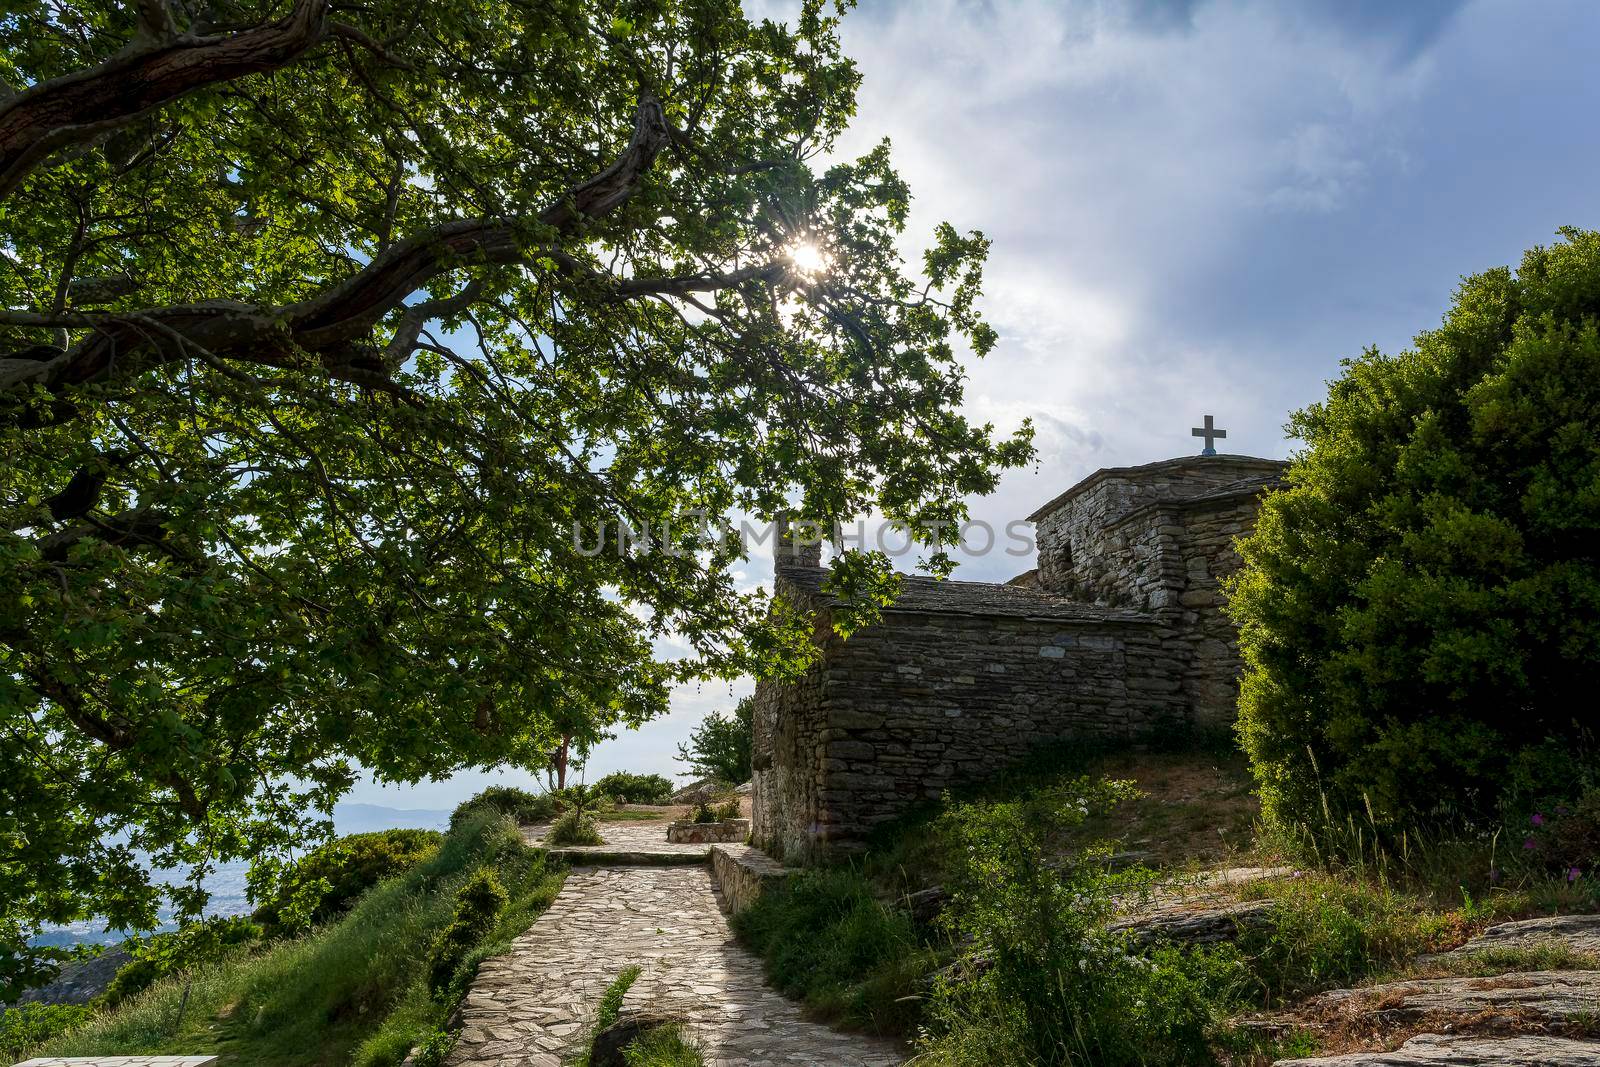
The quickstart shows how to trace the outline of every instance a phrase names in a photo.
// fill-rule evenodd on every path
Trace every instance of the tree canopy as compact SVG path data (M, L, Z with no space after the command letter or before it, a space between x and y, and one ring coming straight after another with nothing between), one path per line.
M737 541L709 542L695 552L584 551L580 538L696 513L833 518L875 511L902 522L943 523L1030 453L1027 427L1004 439L961 418L963 350L984 354L995 338L974 307L987 241L944 225L914 268L898 254L911 198L884 144L856 160L832 159L860 78L836 38L837 12L808 0L792 25L746 20L735 0L133 0L129 3L17 0L0 21L0 670L0 984L40 973L29 931L96 912L132 928L152 924L160 895L140 867L277 855L304 837L361 766L403 781L509 761L542 766L565 722L630 723L660 712L675 680L791 666L804 654L804 627L732 581ZM653 643L669 632L692 654L662 663Z
M738 701L731 716L715 710L711 712L693 729L688 742L679 743L677 759L687 764L694 774L738 785L750 780L753 772L753 724L755 705L753 696L745 696Z
M1575 797L1594 768L1594 697L1585 696L1600 659L1600 233L1568 230L1560 244L1527 252L1518 272L1497 268L1464 280L1440 328L1420 334L1412 349L1390 357L1373 350L1347 364L1325 401L1295 414L1288 428L1306 444L1289 469L1287 491L1268 496L1231 594L1246 664L1240 724L1271 820L1317 832L1353 817L1369 838L1424 827L1487 828L1550 797Z

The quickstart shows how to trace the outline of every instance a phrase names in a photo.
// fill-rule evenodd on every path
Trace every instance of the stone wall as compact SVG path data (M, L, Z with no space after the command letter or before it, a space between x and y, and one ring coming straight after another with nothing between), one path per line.
M1163 646L1159 623L1122 612L1059 606L1056 614L1015 615L889 610L882 621L845 641L826 631L821 662L798 684L761 683L757 689L753 842L790 862L858 848L876 825L961 783L980 779L1052 742L1078 738L1131 739L1184 718L1183 667Z
M1173 604L1184 580L1183 526L1150 522L1162 516L1159 505L1248 484L1256 491L1283 471L1282 462L1235 456L1195 456L1130 468L1105 468L1078 483L1029 517L1036 524L1039 582L1045 588L1092 603L1154 610ZM1137 515L1146 517L1144 522L1128 522ZM1248 521L1234 532L1247 532Z
M815 613L821 659L805 677L794 683L759 682L756 695L752 841L789 862L861 848L874 827L957 785L985 777L1053 742L1088 738L1130 740L1161 730L1226 727L1235 714L1239 665L1235 630L1224 613L1220 580L1240 564L1233 542L1253 527L1261 493L1274 484L1284 464L1247 457L1197 457L1098 472L1035 513L1039 547L1038 571L1006 586L905 577L901 597L878 623L843 641L831 629L821 567L780 565L779 587Z

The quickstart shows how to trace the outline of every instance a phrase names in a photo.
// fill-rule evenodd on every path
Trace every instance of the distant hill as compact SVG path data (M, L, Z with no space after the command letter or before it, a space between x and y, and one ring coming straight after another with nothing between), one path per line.
M447 829L450 815L448 811L422 809L398 809L380 805L357 803L341 803L336 805L333 814L336 832L340 835L368 832L394 828Z

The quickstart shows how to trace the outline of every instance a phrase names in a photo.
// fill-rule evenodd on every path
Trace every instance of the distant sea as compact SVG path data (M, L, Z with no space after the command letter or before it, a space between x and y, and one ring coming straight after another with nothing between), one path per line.
M342 835L394 828L444 829L448 824L450 812L416 809L395 809L377 805L350 803L336 805L333 816L336 834ZM245 894L247 861L237 861L220 865L203 883L211 895L206 914L225 917L246 914L254 909ZM128 932L107 929L104 924L94 919L55 927L48 927L31 940L34 945L67 946L79 944L113 944L126 939ZM183 881L181 872L158 872L158 878L174 883ZM173 927L170 911L162 911L160 930Z

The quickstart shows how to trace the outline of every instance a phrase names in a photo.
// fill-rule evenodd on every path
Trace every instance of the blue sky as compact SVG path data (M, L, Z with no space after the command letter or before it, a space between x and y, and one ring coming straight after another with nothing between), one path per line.
M1340 2L985 2L864 0L842 32L865 77L858 116L843 152L862 152L886 135L915 196L909 254L939 220L985 231L993 240L984 307L1002 337L995 353L971 366L968 413L1005 429L1031 415L1037 425L1038 465L1009 475L995 496L971 503L973 514L1001 528L1097 467L1154 461L1195 449L1188 430L1207 412L1230 432L1224 450L1281 458L1293 447L1281 431L1288 411L1318 399L1343 359L1373 344L1391 352L1438 322L1461 275L1509 263L1565 225L1600 227L1600 65L1593 62L1600 4L1344 0ZM617 768L675 773L674 748L708 709L730 706L749 684L681 690L670 716L598 748L589 776ZM527 781L515 771L405 787L360 786L351 799L411 807L447 807L489 781ZM958 577L1003 580L1029 565L999 554L966 562ZM766 581L771 565L754 559L744 580Z

